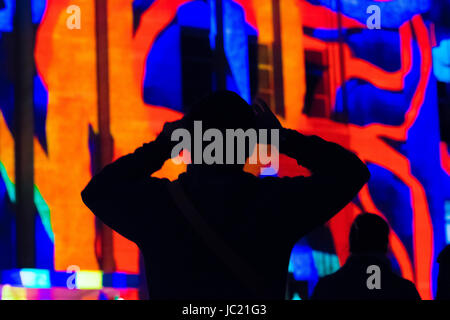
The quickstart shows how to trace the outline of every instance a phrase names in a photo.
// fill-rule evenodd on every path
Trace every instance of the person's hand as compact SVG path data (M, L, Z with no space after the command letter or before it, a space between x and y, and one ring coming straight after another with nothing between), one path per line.
M188 129L190 125L190 119L189 115L184 115L181 119L171 122L166 122L163 127L163 129L160 134L160 138L161 136L169 141L171 141L171 137L173 132L178 129Z
M255 123L256 129L281 129L282 125L275 115L270 109L268 105L265 102L265 101L259 98L256 98L252 106L253 110L255 114Z

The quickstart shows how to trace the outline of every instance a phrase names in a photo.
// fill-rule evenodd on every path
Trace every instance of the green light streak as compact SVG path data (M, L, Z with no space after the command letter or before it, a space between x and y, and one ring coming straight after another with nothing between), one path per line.
M45 201L36 185L34 187L34 202L43 225L46 232L50 240L54 243L54 236L51 225L51 220L50 209ZM11 201L14 203L16 202L15 185L8 176L5 168L2 162L0 160L0 173L1 177L5 183L8 195Z

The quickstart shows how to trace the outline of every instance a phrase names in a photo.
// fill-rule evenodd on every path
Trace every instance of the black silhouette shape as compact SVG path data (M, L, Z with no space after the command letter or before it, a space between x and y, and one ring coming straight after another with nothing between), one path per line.
M385 220L377 215L369 213L363 213L356 217L351 227L350 234L350 256L342 267L338 271L319 280L314 290L312 297L313 300L421 300L420 296L413 283L397 275L393 272L386 254L388 249L389 226ZM368 270L369 266L375 266L379 267L379 287L373 287L374 283L370 277L375 275L376 271Z
M447 245L440 253L437 260L439 264L439 270L437 283L437 287L436 300L450 300L450 245Z
M267 106L263 102L251 107L235 93L223 91L212 94L191 108L191 112L180 121L165 124L162 132L155 141L145 144L133 153L122 157L94 176L82 193L83 202L106 224L138 245L144 257L150 299L284 299L288 264L292 247L303 236L332 217L351 201L370 177L367 167L357 156L336 144L328 142L316 136L305 136L296 131L283 128ZM189 164L186 172L179 176L177 183L208 226L245 265L250 267L254 279L261 279L262 290L253 290L223 260L224 255L213 251L196 229L183 215L169 191L170 180L151 177L170 157L174 142L170 139L172 131L180 127L192 130L193 120L201 120L204 128L217 128L223 132L227 128L264 128L280 130L280 152L294 159L313 173L310 177L269 177L259 178L243 171L243 165L204 165Z

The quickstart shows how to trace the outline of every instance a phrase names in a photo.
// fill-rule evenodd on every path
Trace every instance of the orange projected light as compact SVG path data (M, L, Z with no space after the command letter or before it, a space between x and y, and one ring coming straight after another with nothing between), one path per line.
M364 209L382 216L391 224L390 246L403 276L414 281L423 299L432 299L435 251L441 247L442 224L438 218L444 194L438 187L440 169L447 180L450 174L448 143L439 140L435 110L437 105L436 80L432 75L433 65L432 47L437 44L434 25L420 14L410 15L396 27L382 28L373 38L365 36L368 31L365 22L342 12L338 14L326 5L327 1L285 0L226 0L233 4L224 15L224 25L233 36L224 39L227 63L227 88L238 91L248 84L248 93L263 95L276 102L282 124L306 134L316 134L330 141L336 142L353 151L375 171L383 170L392 180L378 180L363 188L357 198L328 223L338 260L343 263L348 255L348 229L356 214ZM70 266L78 266L82 270L99 270L95 247L96 232L94 215L82 203L80 193L91 178L97 150L92 146L91 127L96 135L99 130L99 90L97 83L96 0L47 0L45 11L37 29L34 55L37 72L48 95L44 122L46 147L38 136L35 140L35 182L39 195L37 203L48 207L50 226L46 231L53 234L54 268L63 272ZM108 52L109 92L109 122L113 145L113 160L131 152L158 135L165 122L179 119L187 99L188 82L196 82L199 76L184 66L201 62L207 71L205 88L213 88L218 67L213 63L216 17L208 1L172 0L137 1L129 0L109 0L107 4ZM10 195L14 184L14 140L7 113L3 110L0 120L0 172ZM139 274L139 251L136 245L113 232L113 255L117 272ZM166 96L181 98L181 107L148 103L147 96L160 94L150 85L159 76L166 77ZM308 175L291 159L281 156L279 176ZM154 176L174 179L187 168L168 161ZM404 188L401 201L380 199L379 193L386 186ZM75 3L80 9L81 29L68 28L67 22L72 14L66 9ZM205 58L197 58L204 52L184 52L183 46L193 38L205 45ZM392 56L382 56L365 48L367 44L392 50ZM441 166L434 171L426 171L427 162ZM247 166L246 170L257 174L260 166ZM197 30L184 39L181 30ZM173 65L174 75L167 70L157 71ZM393 220L402 220L406 227L402 228ZM140 6L138 27L136 23L138 5ZM375 108L371 101L383 101ZM312 111L306 108L310 97ZM233 23L226 23L230 16Z

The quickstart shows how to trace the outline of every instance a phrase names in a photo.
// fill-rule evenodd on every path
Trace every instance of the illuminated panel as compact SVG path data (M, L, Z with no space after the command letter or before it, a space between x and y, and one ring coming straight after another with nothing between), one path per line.
M103 272L99 271L80 271L76 273L76 288L79 289L99 289L103 287Z
M337 15L332 1L305 1L283 0L280 5L285 111L284 125L309 134L316 134L350 148L369 164L374 179L360 193L356 204L349 205L329 223L339 261L343 262L348 253L346 232L355 214L363 209L386 217L393 229L390 244L397 263L404 277L415 281L423 298L431 298L435 251L439 251L445 239L444 207L439 187L440 178L448 179L449 165L447 145L438 141L435 86L432 70L438 79L446 81L445 55L449 41L443 40L432 50L429 24L418 14L429 9L429 1L420 1L404 8L399 1L379 2L383 9L396 15L382 19L383 29L371 35L365 26L366 16L352 9L353 1L343 1L342 30L347 38L340 49L337 39ZM91 155L89 151L89 125L97 131L97 105L94 0L81 0L76 3L82 8L82 30L69 30L66 26L68 0L35 0L33 4L33 22L38 25L36 41L35 111L37 115L35 137L35 201L38 213L38 256L54 256L54 269L65 271L69 265L78 265L83 269L96 270L98 266L94 250L95 231L93 214L81 203L80 192L91 177ZM145 80L149 70L157 66L151 55L161 49L161 39L177 15L195 7L192 1L182 0L115 0L108 2L109 38L111 121L115 159L156 137L164 122L178 119L182 114L163 100L154 105L145 100ZM231 87L249 99L248 59L243 28L258 33L258 44L271 45L273 38L272 0L237 0L226 2L226 26L233 36L228 38L226 47L232 75ZM302 113L305 91L304 49L326 52L328 59L325 71L329 79L331 114L344 111L342 86L347 87L348 123L337 122L327 118L314 118ZM0 174L0 205L4 208L14 202L14 141L11 133L12 113L12 84L6 72L0 71ZM114 232L114 256L119 272L138 273L138 248ZM6 9L0 11L0 41L8 46L8 33L12 31L12 0L8 0ZM168 162L157 175L175 179L186 167ZM298 174L298 168L282 157L279 176ZM1 246L15 252L11 235L3 235ZM2 222L10 223L12 232L14 219L7 216L5 210L0 210ZM98 287L98 273L84 283ZM389 47L388 57L382 56L376 46ZM180 51L160 62L171 64ZM317 270L323 263L312 251ZM9 287L4 286L5 296L14 296ZM397 195L395 199L384 199L383 194ZM6 52L0 52L0 60L7 61ZM340 55L342 51L344 64L342 78ZM191 23L195 18L180 14ZM274 174L269 169L265 169L264 175ZM173 89L170 83L161 89ZM173 97L181 101L178 91Z
M109 45L111 112L111 130L114 141L114 159L133 151L144 143L153 140L160 131L165 121L173 121L181 117L180 113L169 109L145 104L142 98L142 82L144 78L147 57L159 32L165 28L174 18L179 6L188 1L154 1L140 17L140 23L133 36L133 12L130 6L130 1L118 0L108 2L108 19L115 22L109 24ZM139 269L138 251L137 246L114 232L114 254L118 271L136 273ZM174 179L186 169L184 165L176 166L169 160L156 175Z
M440 42L439 46L434 47L432 52L433 54L433 63L434 63L433 67L434 73L436 77L439 81L450 83L450 39L445 39Z
M48 270L26 269L21 269L20 271L20 275L21 281L23 286L27 288L49 288L51 287L50 280L50 274Z
M65 271L69 265L77 265L83 269L98 269L93 245L95 236L94 217L81 201L80 192L90 179L90 156L88 144L89 123L96 127L96 108L97 104L94 14L94 1L84 0L76 2L82 9L82 24L80 30L69 30L65 24L69 15L66 10L71 1L65 0L48 0L46 10L37 33L35 53L36 66L48 94L45 123L46 149L39 143L35 143L35 182L48 208L47 215L51 216L51 226L54 236L54 268Z
M136 300L140 297L138 292L139 284L139 279L137 275L130 275L117 273L109 274L104 274L100 271L79 271L74 274L63 272L56 272L44 269L15 269L13 270L5 270L0 272L1 281L0 286L0 299L3 300ZM74 281L75 287L69 287L68 283Z
M169 84L157 89L162 98L156 99L154 95L152 100L159 101L165 108L147 104L145 92L149 74L154 72L162 65L170 65L170 69L164 68L165 73L155 78L162 80L154 84L160 86L165 83L165 79L174 67L178 65L179 54L171 49L170 54L166 54L162 46L170 40L168 30L175 27L170 24L178 13L179 23L190 23L191 15L187 15L190 6L200 6L200 1L192 4L188 1L150 1L144 2L134 1L135 10L130 10L129 1L115 1L109 4L109 19L116 22L109 25L111 109L111 128L114 140L115 158L132 151L138 146L154 138L161 129L164 122L178 119L182 115L169 109L180 110L176 103L168 101L164 96L170 96L172 100L179 94L180 79L175 76ZM302 45L292 37L297 34L301 40L301 17L299 11L291 10L293 6L297 7L294 0L282 7L285 24L282 38L287 49L284 52L286 76L290 81L296 81L296 88L290 87L289 104L293 106L287 109L287 118L294 124L301 111L298 101L303 99L304 90ZM265 41L271 41L272 14L267 15L267 8L271 9L271 1L235 1L240 7L228 2L225 19L229 31L242 33L242 15L250 27L263 30L258 36ZM136 247L115 233L115 254L118 271L136 272L137 265L131 266L130 261L137 261ZM245 96L249 85L246 79L249 75L241 74L248 66L237 65L242 62L248 65L248 57L245 51L229 57L237 91ZM161 171L155 176L168 176L171 180L184 170L184 166L176 166L171 162L167 162ZM227 53L236 52L235 47L247 47L229 41ZM199 8L198 15L210 13ZM157 57L158 50L162 52L162 57ZM204 20L197 17L197 24ZM231 7L236 9L239 14L235 14ZM298 72L291 72L294 68Z
M25 288L15 287L13 287L9 285L5 285L1 287L1 299L4 300L27 300L27 292Z
M443 243L442 213L443 205L439 192L440 179L445 179L439 166L439 140L436 108L436 84L430 77L432 67L431 42L427 25L417 13L426 10L428 4L426 0L417 7L401 7L398 2L389 2L382 4L396 9L396 16L385 24L399 26L398 31L390 30L392 35L381 38L376 33L363 37L358 35L372 32L364 28L365 17L359 17L347 10L351 3L344 0L343 33L350 27L358 28L358 24L348 18L359 20L360 31L348 36L343 46L349 118L349 124L334 122L328 119L301 117L298 126L303 132L315 133L327 139L341 143L355 152L370 165L372 176L369 186L364 188L359 197L360 209L374 212L386 217L393 229L390 244L403 276L415 281L422 298L428 299L432 298L432 283L436 271L433 261L434 250L439 250ZM305 23L304 28L309 28L304 40L305 49L324 50L339 58L339 48L334 27L324 20L310 18L324 16L329 20L338 19L332 7L313 5L306 1L301 1ZM342 78L337 77L331 85L331 101L336 112L342 111ZM380 57L379 51L367 49L396 38L398 44L388 45L391 49L387 58ZM329 74L340 74L340 62L331 60L326 70ZM401 198L383 198L393 186ZM342 242L335 242L336 250L341 257L345 249ZM345 226L330 223L331 231L336 234ZM400 148L387 142L385 138L404 144ZM399 66L393 68L391 63L399 58ZM341 219L341 223L351 224L351 220ZM383 29L374 32L388 32ZM404 188L407 193L401 193Z
M340 267L339 259L338 258L335 254L331 254L326 252L322 252L313 250L312 252L315 265L317 269L318 276L321 277L328 275L337 271Z
M0 215L5 228L0 240L2 249L1 267L6 268L15 267L15 241L14 237L15 223L15 217L12 211L13 206L10 204L15 202L14 177L14 134L13 130L14 100L14 72L12 60L14 52L14 43L12 19L15 11L15 1L5 1L5 6L0 9L0 44L2 49L0 53L0 109L2 113L0 128L0 158L1 176L0 189L2 190L0 200L1 206ZM53 267L53 235L48 207L38 188L35 185L35 204L37 209L36 222L36 267ZM48 94L38 71L34 76L34 134L42 149L47 150L47 144L45 130L45 123L47 108ZM46 0L34 0L32 4L32 19L35 26L40 25L46 6Z
M12 75L5 71L8 64L9 55L12 50L11 32L13 31L12 20L13 14L8 5L0 11L0 44L2 48L0 52L0 153L0 222L2 226L2 232L0 232L0 269L4 269L15 268L16 261L15 254L16 250L15 231L15 213L12 208L12 204L15 200L14 182L15 178L14 147L14 139L10 129L12 121L13 107L13 96Z
M224 23L224 50L231 70L231 74L227 80L227 87L229 90L237 92L241 97L249 103L251 102L250 91L249 66L248 41L248 36L246 26L245 14L241 6L232 1L224 1L223 11L224 9L224 15L223 19Z
M427 26L417 12L427 11L428 5L426 1L414 6L403 8L394 2L381 5L388 10L400 11L395 16L385 22L387 26L396 26L399 30L391 30L390 41L396 52L390 56L398 61L398 66L386 66L384 62L376 59L375 55L360 50L363 44L370 44L371 37L366 37L365 42L355 36L342 45L345 77L340 77L340 49L337 41L336 22L337 16L332 7L313 5L306 1L283 1L281 5L283 53L283 78L285 83L286 115L283 124L310 134L318 134L329 140L337 142L351 149L374 167L391 172L407 189L409 194L405 198L411 208L410 212L394 213L391 209L379 208L379 193L372 192L373 186L360 194L360 207L349 206L329 224L334 236L336 248L341 262L349 248L344 247L348 237L343 231L343 224L349 226L355 214L363 208L386 216L388 220L394 221L395 216L400 217L413 236L409 239L402 228L397 234L398 225L392 223L394 230L390 240L392 249L404 276L416 282L423 297L430 298L434 233L429 205L430 187L425 185L420 177L424 175L418 162L415 145L417 140L417 123L420 115L425 119L435 119L428 124L433 131L436 117L427 112L433 105L433 84L430 80L431 62L431 47ZM366 103L351 103L351 106L362 106L361 110L349 109L349 123L339 123L326 119L309 118L302 113L302 103L305 92L303 60L303 48L328 51L330 59L327 72L332 76L330 97L335 112L343 110L341 89L344 84L348 86L351 100L370 96L372 101L392 102L381 111L371 111L372 106ZM155 1L147 7L140 17L140 22L132 41L137 57L134 61L134 75L129 77L136 80L135 86L128 88L122 83L113 92L118 94L116 101L124 100L125 92L135 92L127 97L137 99L128 104L137 110L121 108L121 116L125 114L124 119L134 121L128 112L141 112L143 118L153 112L149 118L154 129L162 126L162 113L169 110L149 107L147 115L142 109L141 92L136 92L136 88L140 88L145 75L146 56L152 49L157 35L161 35L185 1L176 1L169 3ZM259 43L270 44L273 40L271 1L235 1L244 8L246 20L257 30ZM342 24L345 33L347 28L365 29L365 17L355 15L349 11L351 3L345 4ZM381 136L397 141L408 141L409 152L406 156L385 142ZM120 50L121 64L112 64L118 75L130 73L122 68L129 56L125 53L128 43ZM125 42L130 41L121 35L122 26L114 33ZM353 84L356 79L365 84L368 89ZM367 110L380 117L363 117ZM280 168L281 175L293 174L285 168ZM379 185L389 185L391 181L384 181ZM113 126L123 125L118 122Z

